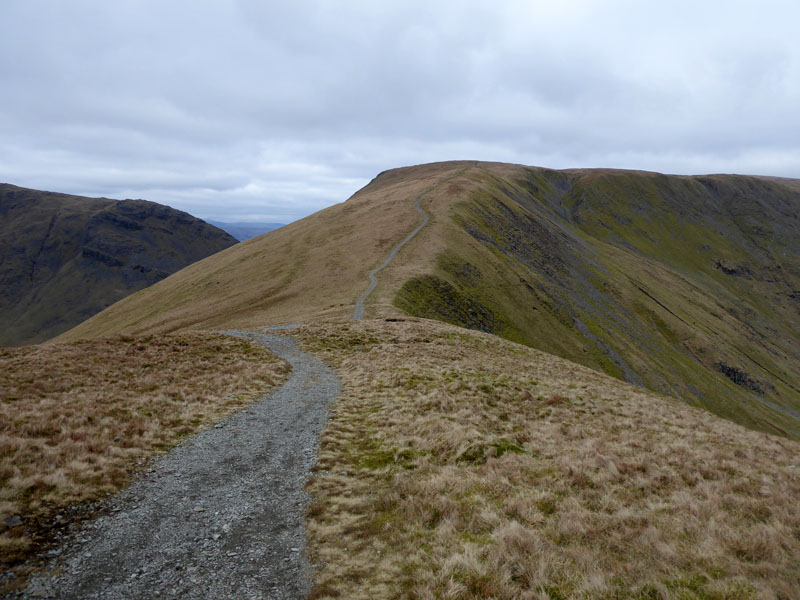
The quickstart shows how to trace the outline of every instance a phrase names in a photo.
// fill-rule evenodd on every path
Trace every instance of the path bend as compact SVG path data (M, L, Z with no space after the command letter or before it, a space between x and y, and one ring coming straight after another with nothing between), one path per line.
M340 383L335 373L316 358L300 351L293 339L269 334L245 331L225 331L228 335L254 340L292 364L290 380L269 395L196 436L155 461L147 476L110 501L110 512L82 530L49 567L63 570L59 575L34 577L24 596L29 598L88 599L220 599L298 599L306 597L311 585L311 570L303 552L305 545L304 509L308 501L303 487L315 458L319 437L327 418L328 404L340 394Z

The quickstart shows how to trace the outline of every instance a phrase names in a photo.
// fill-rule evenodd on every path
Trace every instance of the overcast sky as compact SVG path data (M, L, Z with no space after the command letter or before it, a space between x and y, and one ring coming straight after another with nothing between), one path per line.
M566 0L424 1L120 0L0 0L0 181L33 188L95 196L143 198L174 206L203 218L289 222L347 198L379 172L394 167L450 159L497 160L549 167L620 167L688 174L730 172L800 177L800 3L792 1L614 1Z

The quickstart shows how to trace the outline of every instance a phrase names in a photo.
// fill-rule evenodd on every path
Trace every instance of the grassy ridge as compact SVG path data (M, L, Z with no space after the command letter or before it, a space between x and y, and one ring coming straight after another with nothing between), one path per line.
M431 221L380 275L380 282L365 308L368 316L417 315L491 332L688 401L744 425L792 437L800 437L800 192L780 180L733 176L680 177L625 171L556 171L511 165L462 161L404 168L383 173L348 200L260 238L227 249L129 297L63 335L62 340L197 329L256 326L302 321L351 319L354 303L367 286L367 275L420 221L411 201L417 194Z
M263 236L243 242L192 265L148 288L126 298L58 338L63 341L103 337L117 333L148 334L191 329L245 328L320 318L351 319L355 301L366 288L368 272L383 261L388 252L414 228L420 218L410 199L460 168L457 162L414 171L415 175L398 177L392 172L380 176L348 201L321 211Z
M483 164L464 175L472 180L472 190L451 206L450 222L441 227L447 243L430 273L407 280L396 293L394 304L411 314L483 330L562 356L634 383L679 396L742 424L795 437L800 435L800 344L797 291L800 286L800 196L778 183L754 178L726 176L688 178L629 172L563 172Z

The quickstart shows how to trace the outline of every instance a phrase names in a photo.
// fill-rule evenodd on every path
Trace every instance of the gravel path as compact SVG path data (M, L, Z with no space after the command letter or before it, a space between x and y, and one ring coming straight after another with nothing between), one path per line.
M418 226L405 238L396 246L392 250L383 263L374 269L369 273L370 283L367 289L357 301L355 307L353 319L355 321L361 320L364 315L364 303L377 285L378 282L376 277L377 273L387 266L395 257L401 248L418 234L425 226L429 220L429 216L421 207L419 203L419 197L431 189L422 192L414 197L414 204L416 209L423 217L422 223Z
M262 333L227 330L230 335L255 340L289 362L294 370L286 384L261 400L181 445L155 463L147 476L110 502L110 512L83 530L76 539L68 541L61 556L53 560L52 567L64 569L60 575L34 578L24 597L37 598L137 598L292 599L305 597L310 589L310 567L303 553L305 542L303 515L308 499L302 490L317 451L318 437L327 418L328 404L340 393L340 383L334 372L315 358L300 351L292 339Z

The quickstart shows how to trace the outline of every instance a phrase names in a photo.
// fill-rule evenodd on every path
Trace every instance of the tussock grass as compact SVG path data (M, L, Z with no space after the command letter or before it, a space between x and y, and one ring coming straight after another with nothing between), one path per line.
M36 545L36 540L46 535L53 517L67 505L95 500L124 486L137 466L141 466L146 458L173 446L182 438L224 417L285 380L288 365L255 343L214 334L189 333L154 337L130 337L16 348L0 348L0 554L0 566L22 560Z
M346 325L318 325L297 331L306 347L337 366L345 388L322 439L318 466L308 488L315 498L309 514L310 543L318 566L313 598L476 598L562 599L585 598L693 599L800 598L800 444L743 428L710 414L543 353L484 334L422 320L394 322L368 321Z

